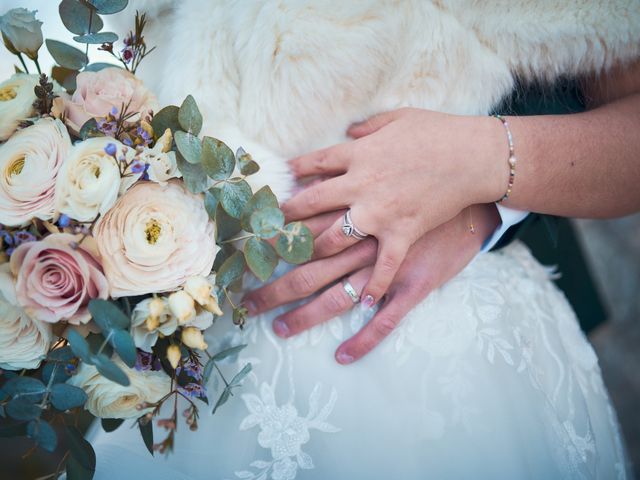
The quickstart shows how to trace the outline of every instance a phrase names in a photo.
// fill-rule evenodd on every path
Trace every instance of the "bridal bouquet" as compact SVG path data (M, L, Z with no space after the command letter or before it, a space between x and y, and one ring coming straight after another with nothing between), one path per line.
M117 13L126 7L127 0L63 0L59 5L60 18L84 49L47 39L46 46L56 62L51 79L39 70L38 52L43 43L41 25L34 13L19 7L0 17L3 43L21 62L14 75L0 86L0 436L29 436L46 451L55 451L61 433L69 450L52 478L65 468L68 480L91 478L95 469L95 454L75 424L83 408L102 420L104 429L114 430L126 419L135 419L150 452L171 450L178 421L178 398L186 399L183 415L189 428L196 430L200 406L208 404L213 413L226 402L252 368L250 364L234 370L232 378L225 378L220 364L234 358L244 345L230 346L211 353L202 333L228 308L234 323L242 327L247 310L233 303L231 292L239 290L246 268L263 281L270 277L279 258L295 264L310 259L313 241L309 230L300 222L287 225L269 186L254 193L245 178L257 172L260 166L242 148L235 152L217 138L199 137L203 119L191 95L179 106L158 107L157 99L134 74L140 63L151 51L144 41L145 15L136 13L135 27L117 47L118 35L103 31L102 15ZM176 402L170 417L156 420L168 433L164 439L154 443L152 425L164 402ZM119 65L88 62L89 45L110 53ZM221 376L225 387L212 399L206 385L213 374ZM32 61L39 75L29 73L27 62Z

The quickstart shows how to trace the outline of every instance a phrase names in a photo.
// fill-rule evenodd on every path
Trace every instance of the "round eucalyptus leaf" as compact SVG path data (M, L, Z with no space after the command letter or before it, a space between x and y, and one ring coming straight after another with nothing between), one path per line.
M246 152L240 147L236 152L236 161L240 170L241 174L247 176L254 174L258 172L260 168L258 164L254 161L251 155Z
M192 95L188 95L183 102L179 110L178 116L179 122L183 130L197 136L200 132L202 127L203 119L195 100Z
M251 188L247 182L243 180L238 181L228 181L224 183L221 188L221 204L225 211L233 218L239 219L243 211L245 206L252 196L252 192Z
M41 376L43 381L48 384L50 380L54 383L63 383L71 377L66 373L63 363L57 362L48 362L43 367ZM50 378L53 376L53 379Z
M43 382L36 378L24 376L17 376L7 381L3 386L3 391L10 396L22 398L29 401L34 402L40 401L46 391L46 387Z
M229 147L223 142L214 138L205 136L203 140L202 153L202 158L201 163L206 174L211 178L215 180L227 180L231 175L235 167L235 158L233 153Z
M102 70L106 68L120 68L118 69L122 68L118 66L110 63L100 62L96 62L88 65L84 68L84 71L96 72Z
M269 279L276 267L278 260L278 256L275 250L268 242L252 237L245 243L244 248L245 259L250 270L263 282Z
M54 384L51 390L51 401L54 407L60 411L64 411L84 405L87 399L87 394L80 388L65 383Z
M281 233L276 242L275 247L278 254L287 262L293 264L300 264L309 260L313 253L313 236L310 230L302 222L294 222L287 225L284 229L287 233L286 235Z
M98 33L93 33L74 36L73 40L79 43L86 44L96 44L100 45L104 43L115 43L118 39L118 35L112 32L100 32Z
M101 299L91 299L88 305L89 312L91 313L93 319L103 332L108 332L112 330L127 329L130 324L130 319L112 302Z
M99 354L94 356L94 364L99 372L106 378L123 386L129 386L130 382L129 378L125 372L120 368L104 354Z
M128 4L128 0L88 0L89 3L94 6L99 14L108 15L117 13L125 9Z
M65 362L71 361L74 357L73 353L68 345L63 347L54 349L50 351L47 357L48 360L54 360L58 361Z
M154 132L154 136L158 138L163 135L168 127L173 133L181 129L178 119L179 107L171 105L161 109L161 110L154 114L151 124Z
M111 333L110 341L115 350L123 361L128 367L133 368L136 362L137 353L134 342L128 331L124 330L118 330Z
M73 466L82 468L74 468L74 473L82 474L82 476L69 476L68 464L67 471L68 480L73 480L77 478L90 480L93 476L96 466L96 456L92 446L83 436L79 429L74 426L66 426L66 438L70 453L70 460L73 460L77 463ZM122 419L117 420L122 423Z
M54 59L60 66L73 70L79 70L88 64L88 59L84 52L76 48L62 42L55 40L48 39L45 41L47 48Z
M223 287L227 286L237 279L241 277L244 272L246 265L244 256L242 252L236 251L225 261L216 273L216 284Z
M178 168L189 191L195 194L203 193L209 186L209 181L202 164L193 164L186 161L179 152L176 155L176 160Z
M50 424L43 420L39 419L40 420L34 420L28 423L27 428L27 435L31 438L33 438L40 447L49 452L53 452L57 446L57 436L55 431Z
M231 216L224 210L223 206L219 203L216 209L215 219L216 223L216 239L220 242L234 238L241 230L241 226L239 221Z
M103 23L98 14L79 0L62 0L59 6L59 15L65 27L71 32L77 35L99 32L103 27Z
M241 220L242 228L248 232L252 232L250 222L251 215L256 211L271 207L276 208L278 207L278 201L275 195L272 191L269 186L265 186L253 194L252 198L247 203L241 216Z
M198 137L189 133L179 130L175 132L174 137L178 150L187 162L192 164L196 164L200 162L202 153L202 146Z
M88 343L82 335L75 330L69 330L66 336L72 350L74 354L78 357L84 362L88 364L92 365L94 359Z
M41 409L37 404L29 402L25 399L19 397L11 400L6 406L6 412L9 417L18 420L32 420L38 418L41 413Z
M273 207L269 207L254 211L250 218L250 225L253 233L255 233L258 237L266 239L272 238L277 235L279 230L284 226L285 218L283 213L279 208Z
M205 210L206 210L211 220L216 220L216 213L219 202L218 198L213 194L209 191L205 192L204 200ZM215 191L219 191L217 188Z

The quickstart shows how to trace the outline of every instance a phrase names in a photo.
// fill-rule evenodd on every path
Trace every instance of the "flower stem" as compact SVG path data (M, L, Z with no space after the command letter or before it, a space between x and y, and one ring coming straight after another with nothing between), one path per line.
M42 74L41 68L38 61L37 57L32 61L35 63L38 74Z
M220 244L222 244L233 243L233 242L242 240L247 239L252 237L256 237L254 233L249 233L244 235L230 239L220 242Z
M23 57L21 53L18 53L17 55L24 69L25 73L29 74L30 73L25 62Z

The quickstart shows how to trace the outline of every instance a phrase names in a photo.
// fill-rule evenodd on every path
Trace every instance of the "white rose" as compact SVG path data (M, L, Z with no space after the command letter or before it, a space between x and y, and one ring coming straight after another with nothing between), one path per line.
M141 295L154 292L176 291L191 275L209 275L218 249L215 242L215 225L209 218L204 206L202 196L190 193L182 182L172 180L164 186L151 182L138 182L120 198L111 210L96 223L93 233L99 249L112 296L116 297Z
M0 367L8 370L31 369L37 368L46 356L51 344L53 337L51 324L35 320L28 316L24 310L18 306L16 298L14 281L9 269L9 264L0 264Z
M0 223L9 226L18 226L28 224L34 217L43 220L51 220L55 212L55 186L57 174L71 147L71 142L64 124L58 120L47 118L19 131L0 147Z
M0 84L0 141L6 141L16 130L20 122L35 115L35 111L33 104L36 99L34 88L38 83L38 75L15 74L8 80Z
M36 11L30 11L24 8L15 8L10 10L4 15L0 17L0 28L4 42L9 51L15 54L20 53L25 53L32 59L38 58L38 51L43 43L42 22L35 18Z
M58 174L56 188L56 207L58 211L78 221L87 222L94 220L99 214L104 215L116 202L120 188L121 180L120 169L115 158L104 151L108 144L115 145L119 156L125 147L111 137L95 137L76 144L72 147L68 158L63 164Z
M177 319L170 313L166 301L161 298L147 298L136 305L132 313L131 322L131 332L135 345L143 351L150 352L157 341L159 334L166 336L172 334L176 329L178 325ZM162 308L160 312L153 311L156 302L162 302Z
M152 408L145 408L138 410L137 406L143 403L155 403L171 391L171 378L163 371L140 371L128 368L119 358L114 358L114 362L127 373L131 385L124 387L102 376L95 367L83 363L76 374L68 380L69 384L83 389L88 397L85 408L98 418L137 418L152 410Z

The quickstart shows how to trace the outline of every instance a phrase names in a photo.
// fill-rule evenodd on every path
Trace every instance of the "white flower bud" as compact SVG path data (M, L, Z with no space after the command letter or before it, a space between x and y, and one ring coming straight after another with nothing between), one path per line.
M205 277L199 276L192 276L186 280L183 288L197 303L204 307L207 304L212 292L212 286Z
M208 346L205 341L201 331L195 327L187 327L182 330L181 335L181 339L184 344L189 347L198 349L202 350L206 350Z
M163 298L156 297L151 300L148 305L150 317L158 318L165 313L166 304Z
M175 345L170 345L167 349L166 355L167 359L171 365L175 370L181 358L181 352L179 346Z
M222 316L223 312L220 308L216 297L214 296L210 296L207 303L203 306L204 309L218 316Z
M169 307L171 312L177 319L179 324L182 325L189 322L196 314L194 299L189 294L184 291L178 291L171 294L168 299Z

